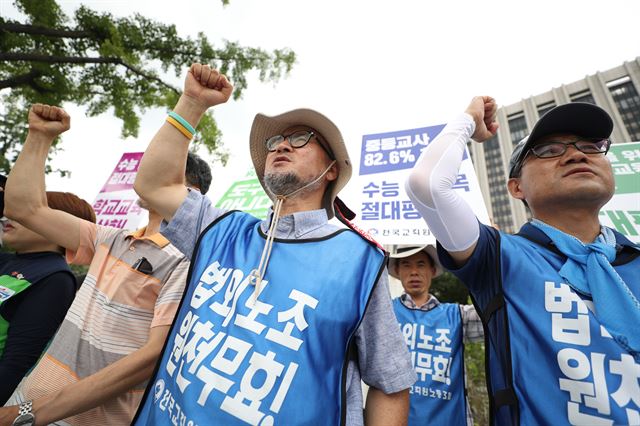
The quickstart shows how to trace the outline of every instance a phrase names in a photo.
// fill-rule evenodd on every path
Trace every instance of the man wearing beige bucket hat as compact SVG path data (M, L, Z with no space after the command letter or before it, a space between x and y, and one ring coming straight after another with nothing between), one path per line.
M473 425L472 414L466 397L464 359L464 343L482 341L484 336L481 320L472 305L462 305L454 303L442 303L433 295L429 293L432 281L443 272L434 245L402 247L389 258L389 275L401 281L405 293L393 300L394 310L408 348L411 352L412 359L418 380L410 390L410 399L409 426L433 424L462 425Z
M190 137L207 108L226 102L233 88L226 78L211 67L194 64L186 77L184 94L149 146L141 162L135 186L140 196L160 212L168 222L161 232L192 260L186 291L161 358L133 424L141 425L169 425L178 411L187 424L262 425L276 424L405 425L408 411L408 390L415 380L410 358L395 320L388 290L385 253L373 242L347 228L327 223L334 216L348 224L349 213L337 196L351 176L351 164L340 131L326 116L309 109L298 109L274 116L256 115L250 132L250 150L257 176L274 203L266 221L242 212L228 212L214 207L208 198L181 188L179 170L183 170ZM361 379L370 386L364 416Z

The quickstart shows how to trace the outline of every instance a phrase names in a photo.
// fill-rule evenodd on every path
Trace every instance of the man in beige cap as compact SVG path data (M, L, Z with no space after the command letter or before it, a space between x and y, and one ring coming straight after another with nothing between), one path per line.
M298 109L273 117L257 114L250 134L250 149L257 177L275 204L266 221L239 211L228 212L213 207L209 199L178 184L184 166L189 140L206 109L227 101L233 89L225 77L207 66L194 64L187 75L184 94L147 149L134 184L139 195L162 214L168 223L161 232L193 261L185 294L156 371L133 423L141 425L187 424L264 425L277 424L406 425L409 390L415 379L407 349L395 321L387 286L385 253L375 244L354 231L327 223L334 215L346 222L347 211L336 197L351 176L351 164L340 131L328 118L310 109ZM360 378L370 386L364 416Z
M484 337L482 322L472 305L462 305L455 303L441 303L430 291L432 280L442 273L442 267L438 260L435 245L401 247L389 260L389 275L401 281L405 293L393 300L394 310L408 348L411 352L412 359L418 380L410 390L410 401L409 426L433 424L464 425L473 426L473 419L465 392L464 343L482 341Z

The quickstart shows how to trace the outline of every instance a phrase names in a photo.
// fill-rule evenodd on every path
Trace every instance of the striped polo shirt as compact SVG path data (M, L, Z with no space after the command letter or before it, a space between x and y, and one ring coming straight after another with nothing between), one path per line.
M67 252L67 260L76 264L90 264L88 273L51 345L37 366L14 395L17 401L35 399L50 394L97 372L142 347L148 340L151 327L171 325L185 287L189 261L159 233L144 238L144 228L132 233L83 221L81 228L81 242L77 252ZM128 425L136 412L147 382L91 410L55 423L59 425ZM133 269L136 262L143 257L153 266L150 275Z

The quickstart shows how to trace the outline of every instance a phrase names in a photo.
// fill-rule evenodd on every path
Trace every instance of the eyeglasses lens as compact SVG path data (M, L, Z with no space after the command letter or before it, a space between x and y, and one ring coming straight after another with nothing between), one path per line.
M266 140L265 144L268 151L271 152L275 151L277 146L281 143L286 139L293 148L298 148L302 147L307 144L310 139L314 135L313 132L305 131L300 131L292 134L288 136L278 135L273 136Z

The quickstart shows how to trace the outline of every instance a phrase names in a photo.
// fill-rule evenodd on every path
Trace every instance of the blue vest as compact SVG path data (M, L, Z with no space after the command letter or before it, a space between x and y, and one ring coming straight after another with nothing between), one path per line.
M489 304L497 308L496 315L491 318L492 312L484 312L483 317L492 335L489 360L489 382L492 395L502 397L503 405L498 404L495 418L496 424L519 424L530 425L555 424L605 425L640 424L640 364L611 338L594 314L593 303L569 287L557 273L566 258L539 244L518 236L500 234L500 277L503 291L502 302ZM634 261L614 267L636 295L640 294L640 257ZM517 413L506 411L508 406L517 407Z
M258 266L265 241L258 219L242 212L230 212L213 223L200 236L191 265L187 288L160 360L133 423L139 425L263 425L344 424L346 413L346 369L356 330L361 321L374 286L386 264L384 253L352 231L341 230L324 238L301 240L275 240L260 294L255 299L254 288L248 278L251 271Z
M428 311L406 307L398 297L393 302L393 307L406 343L410 352L418 380L410 390L410 401L409 426L426 425L466 425L466 413L464 371L464 353L462 324L460 310L457 304L443 303Z

